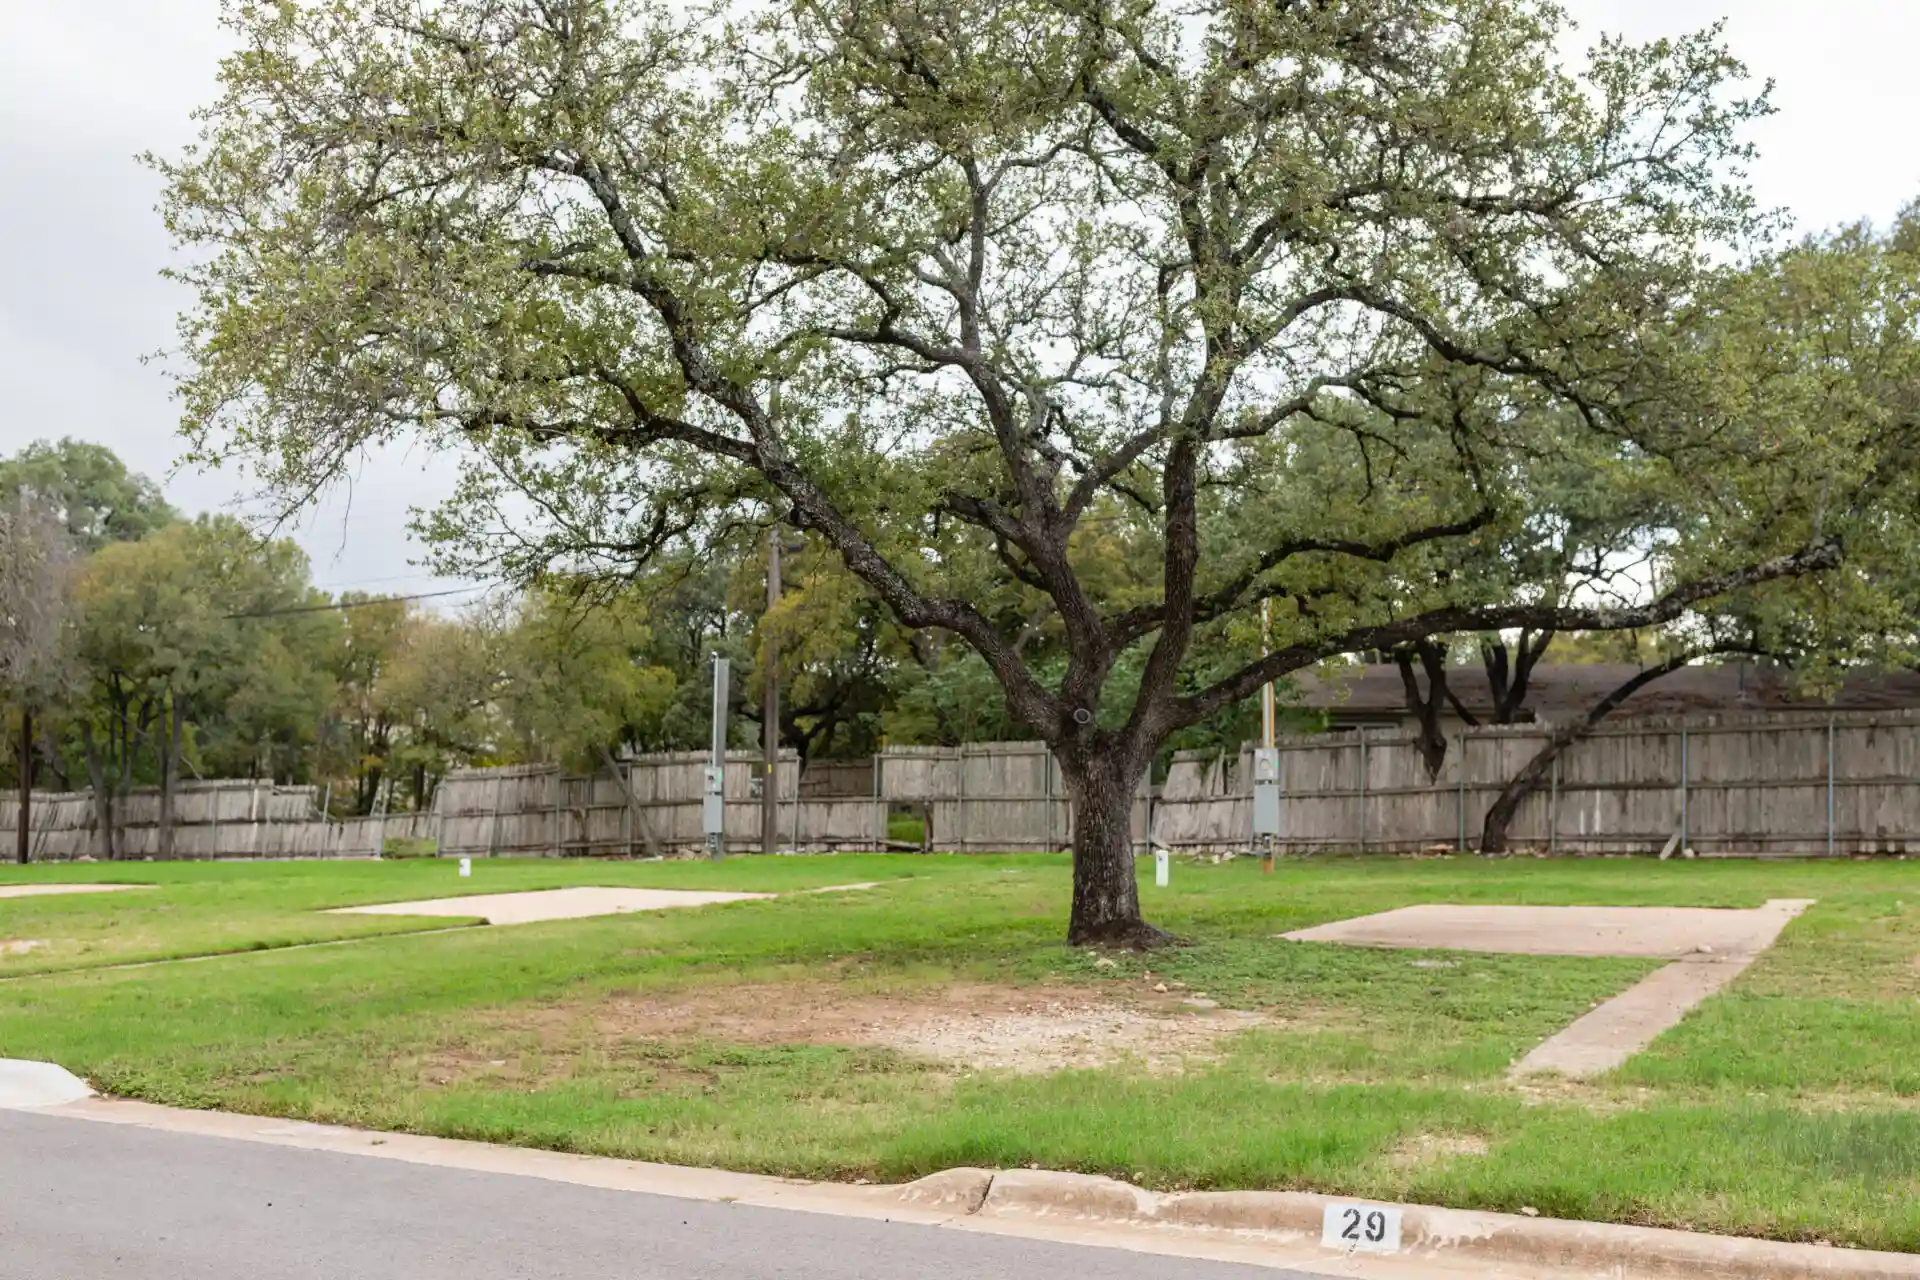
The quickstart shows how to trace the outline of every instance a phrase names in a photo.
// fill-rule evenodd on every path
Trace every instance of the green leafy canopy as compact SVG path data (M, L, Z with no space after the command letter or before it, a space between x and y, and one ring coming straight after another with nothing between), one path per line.
M622 574L663 549L775 518L800 527L913 632L948 632L979 653L1019 720L1052 742L1075 789L1117 805L1153 749L1279 676L1336 654L1469 630L1659 626L1716 597L1840 565L1848 536L1889 498L1905 445L1871 393L1822 398L1823 370L1760 295L1771 261L1751 256L1769 225L1745 192L1743 126L1770 109L1714 31L1642 46L1601 38L1577 69L1562 61L1567 20L1550 0L773 0L702 7L641 0L286 0L228 7L237 43L196 147L159 165L196 303L184 318L186 427L203 456L246 456L291 497L310 494L369 444L405 437L460 451L471 462L461 495L425 521L450 563L530 578L551 568ZM1628 549L1652 567L1612 597L1571 598L1542 570L1572 545ZM1042 673L1021 637L1036 624L1059 636ZM1272 612L1273 652L1257 643L1262 606Z

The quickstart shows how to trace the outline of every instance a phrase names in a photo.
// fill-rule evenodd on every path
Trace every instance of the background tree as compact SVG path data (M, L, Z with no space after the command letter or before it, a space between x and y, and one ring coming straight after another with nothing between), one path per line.
M409 777L414 809L425 811L439 782L453 768L497 761L502 736L494 701L502 679L499 632L481 612L449 617L416 611L396 637L398 643L375 688L375 699L381 716L398 731L387 758L388 767Z
M131 472L109 448L69 438L57 442L38 441L0 462L0 501L23 500L45 511L64 532L69 567L77 570L79 560L111 541L137 540L176 517L151 479ZM67 729L63 698L47 697L41 701L26 728L31 742L26 751L39 759L37 771L29 759L27 771L49 775L60 790L70 787L67 757L62 746Z
M739 608L757 621L752 670L764 674L770 650L777 652L781 685L779 741L797 752L802 770L815 758L871 756L882 747L884 713L893 698L898 660L905 648L901 631L878 602L837 560L809 550L784 555L781 606L769 612L764 606L767 569L763 538L757 555L742 564L734 585ZM750 719L764 725L763 678L750 681Z
M1732 407L1745 422L1783 434L1807 423L1868 444L1876 463L1848 498L1871 514L1849 528L1849 562L1832 572L1800 579L1787 578L1738 591L1666 630L1662 651L1584 712L1555 725L1546 742L1507 783L1488 810L1479 844L1483 853L1505 851L1508 827L1524 799L1545 779L1555 760L1642 689L1705 658L1729 655L1764 656L1792 669L1808 685L1836 679L1851 665L1888 663L1911 633L1910 554L1915 534L1915 441L1920 439L1920 234L1914 231L1920 210L1908 209L1885 234L1861 224L1795 245L1722 282L1694 337L1741 394ZM1494 685L1497 710L1520 705L1525 688ZM1829 492L1816 500L1815 525L1832 518L1818 509L1833 500ZM1505 666L1489 659L1489 674L1504 674Z
M326 663L348 611L337 611L329 597L312 586L308 557L291 540L264 538L231 517L202 517L186 527L194 587L213 616L190 680L179 682L186 695L181 704L198 728L197 747L204 768L218 776L260 778L290 783L310 780L321 725L336 688Z
M201 458L245 454L290 496L310 494L367 445L407 434L472 452L468 489L439 525L449 562L618 571L759 511L831 549L910 632L943 632L980 654L1017 718L1051 745L1076 808L1071 941L1146 944L1162 937L1140 918L1127 815L1136 779L1170 738L1323 657L1469 631L1654 627L1728 591L1837 564L1884 442L1820 422L1732 413L1753 393L1684 336L1720 253L1757 229L1741 179L1741 125L1764 111L1714 33L1640 46L1602 40L1577 75L1562 69L1563 14L1548 0L1370 0L1344 5L1208 0L1181 8L1075 0L978 0L879 6L835 0L729 6L726 15L634 0L350 0L231 9L236 43L197 148L160 167L197 304L183 320L186 421ZM1647 549L1662 571L1624 604L1567 604L1494 574L1440 575L1461 540L1571 519L1539 471L1578 462L1707 511ZM1150 590L1090 575L1078 540L1096 507L1111 503L1151 555ZM1019 646L1025 618L1058 615L1065 667L1044 677ZM1213 669L1267 599L1277 604L1274 653ZM506 535L481 499L505 493L535 516Z
M65 643L75 560L71 541L58 511L30 488L20 487L0 496L0 692L9 704L18 728L7 737L13 747L18 799L15 858L24 865L30 858L35 715L61 696L72 674Z
M408 603L349 592L339 598L341 623L327 664L335 683L335 699L323 733L332 769L353 779L352 811L371 813L392 754L395 721L385 687L395 664L402 659L408 632L420 617Z
M136 541L176 518L154 481L128 470L111 448L66 437L58 442L38 441L9 458L0 459L0 498L29 490L53 508L75 546L85 554L117 541Z
M118 806L138 776L156 776L161 788L160 851L170 856L177 781L194 724L212 774L274 777L276 752L311 740L332 690L318 666L325 650L314 634L335 621L308 584L306 558L291 542L263 542L231 517L206 517L168 525L141 541L109 544L90 557L78 586L72 649L84 682L72 712L94 798L101 857L123 856L118 830Z
M637 737L655 733L672 700L676 681L671 670L642 663L649 635L628 601L618 601L592 609L574 609L572 600L557 591L528 593L502 643L502 678L495 699L521 758L556 762L588 773L598 769L606 755Z

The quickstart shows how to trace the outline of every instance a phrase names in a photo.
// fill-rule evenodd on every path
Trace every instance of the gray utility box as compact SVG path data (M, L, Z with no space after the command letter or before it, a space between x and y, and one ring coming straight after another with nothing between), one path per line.
M1282 834L1282 819L1280 773L1280 751L1276 748L1257 748L1253 753L1253 809L1252 833L1256 839L1277 838Z
M704 784L702 814L702 829L704 834L711 837L724 835L725 806L724 793L724 768L708 766L704 771Z

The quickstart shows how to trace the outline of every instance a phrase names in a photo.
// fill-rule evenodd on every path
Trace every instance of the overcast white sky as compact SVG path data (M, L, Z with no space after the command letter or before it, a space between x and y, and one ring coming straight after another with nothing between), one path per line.
M221 41L217 0L0 0L0 389L0 455L41 437L72 435L110 445L133 466L163 480L171 500L186 510L230 508L244 497L245 483L235 476L176 470L175 411L160 373L140 358L169 346L181 293L156 275L168 258L168 243L152 210L157 184L132 158L139 150L173 151L192 137L191 109L210 98ZM1883 222L1920 191L1920 153L1911 128L1920 117L1920 79L1911 62L1920 44L1920 4L1913 0L1567 0L1586 32L1620 32L1638 38L1681 33L1725 16L1732 45L1759 76L1776 79L1779 114L1754 134L1763 152L1754 176L1762 201L1790 209L1805 229L1866 217ZM323 586L422 592L440 585L418 569L405 529L409 507L446 492L451 468L416 455L394 455L365 464L350 491L337 493L294 532L312 556L316 581Z

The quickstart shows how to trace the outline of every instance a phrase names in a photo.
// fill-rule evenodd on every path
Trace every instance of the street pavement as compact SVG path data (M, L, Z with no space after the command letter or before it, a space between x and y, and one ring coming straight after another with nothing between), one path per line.
M1305 1273L1024 1239L931 1226L682 1199L20 1112L0 1111L0 1280L571 1280L943 1280L984 1277L1060 1280L1316 1280Z

